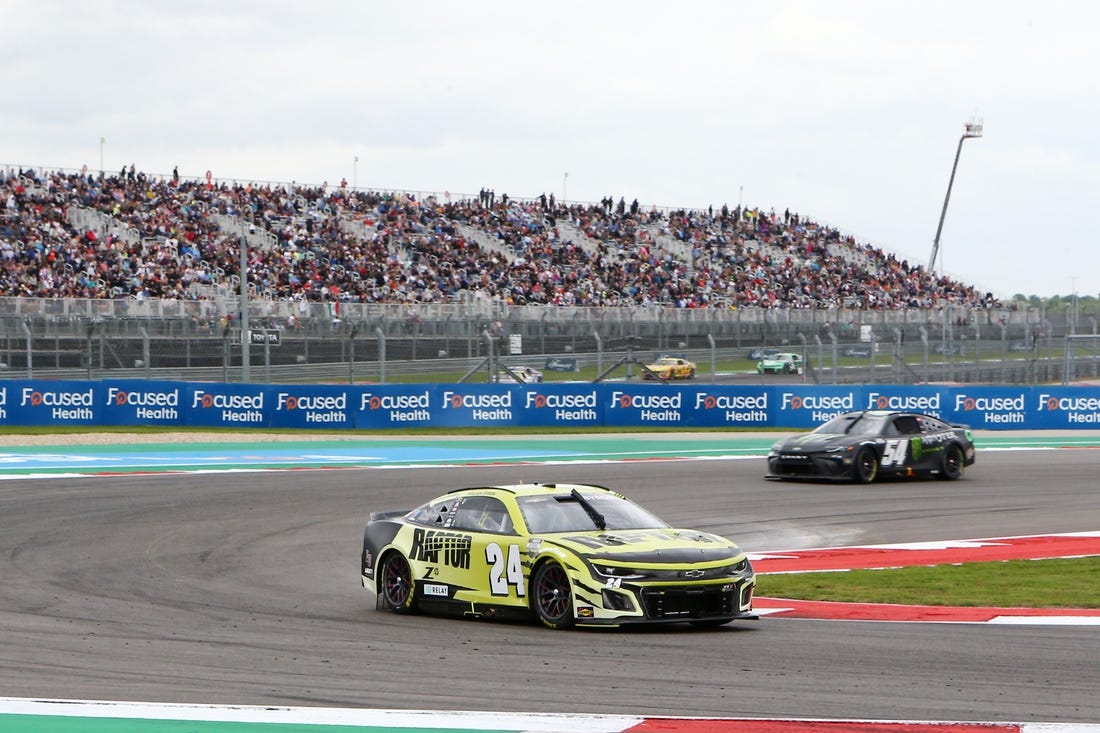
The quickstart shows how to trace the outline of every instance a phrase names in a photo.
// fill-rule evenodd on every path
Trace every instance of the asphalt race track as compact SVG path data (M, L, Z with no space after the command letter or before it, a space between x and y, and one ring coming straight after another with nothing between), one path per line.
M411 507L451 486L531 480L592 481L615 486L673 523L728 534L750 551L1097 530L1100 516L1099 452L1085 449L1033 452L987 452L961 482L899 482L867 486L766 483L762 459L557 466L518 466L384 470L368 469L0 481L0 696L193 703L741 717L810 717L912 720L1100 722L1100 627L846 622L769 618L703 631L685 627L555 632L530 624L397 616L374 610L373 597L360 587L357 563L363 525L370 510Z

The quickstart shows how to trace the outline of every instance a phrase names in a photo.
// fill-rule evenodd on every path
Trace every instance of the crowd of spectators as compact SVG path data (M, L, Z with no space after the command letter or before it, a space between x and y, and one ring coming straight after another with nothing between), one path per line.
M27 170L9 171L0 190L0 296L55 298L161 298L199 300L230 293L240 271L242 242L247 242L247 274L259 297L287 300L400 303L449 302L473 295L507 303L590 306L670 306L684 308L932 308L947 304L980 307L996 306L992 296L792 213L736 208L665 211L607 197L597 204L564 203L545 196L518 200L484 189L476 197L419 196L350 190L347 186L259 185L149 176L130 167L108 175ZM90 226L73 211L93 212L100 226ZM264 247L251 242L257 232L266 237Z

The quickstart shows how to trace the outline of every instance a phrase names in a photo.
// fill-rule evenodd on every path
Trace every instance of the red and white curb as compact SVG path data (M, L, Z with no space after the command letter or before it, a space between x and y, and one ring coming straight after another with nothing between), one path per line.
M821 572L841 572L852 569L875 569L1028 559L1032 560L1100 556L1100 531L1076 533L809 549L756 553L748 553L758 574ZM845 620L1054 625L1100 625L1100 609L965 607L823 602L756 597L753 610L764 616Z
M419 711L372 709L283 707L271 706L216 706L69 700L38 700L0 697L0 715L62 716L66 717L159 720L218 723L233 725L327 725L391 731L395 729L497 731L547 733L913 733L928 731L943 733L1100 733L1100 724L998 723L928 721L855 721L808 719L718 718L682 718L610 715Z

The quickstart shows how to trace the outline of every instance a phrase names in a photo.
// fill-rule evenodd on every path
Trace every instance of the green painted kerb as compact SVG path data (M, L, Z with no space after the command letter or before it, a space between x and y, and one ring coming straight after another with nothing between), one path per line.
M168 720L133 718L92 718L88 717L4 714L0 713L0 729L6 733L366 733L501 733L500 729L462 729L362 726L288 723L249 723L205 721Z

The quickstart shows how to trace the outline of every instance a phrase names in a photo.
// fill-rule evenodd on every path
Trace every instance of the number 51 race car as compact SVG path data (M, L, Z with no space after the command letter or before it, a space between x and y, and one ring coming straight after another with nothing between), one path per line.
M583 484L523 484L453 490L411 511L373 512L365 529L361 560L363 586L377 595L377 606L399 614L425 610L478 618L533 617L554 630L578 625L613 626L634 623L685 622L701 627L718 626L736 619L751 619L755 574L749 561L734 541L706 532L673 528L620 494L605 487Z
M971 432L963 426L949 424L933 416L912 412L868 410L845 413L835 417L808 433L785 439L774 444L769 452L767 478L836 480L869 483L880 477L934 476L943 480L955 480L962 476L965 467L975 463L975 449Z

